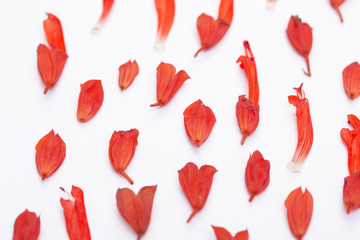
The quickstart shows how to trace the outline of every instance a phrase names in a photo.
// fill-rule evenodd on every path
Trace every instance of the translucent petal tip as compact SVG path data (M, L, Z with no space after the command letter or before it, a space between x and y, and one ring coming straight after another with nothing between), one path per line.
M276 3L275 1L268 1L266 4L266 10L270 10L270 11L275 9Z
M92 33L96 34L97 33L98 33L102 26L102 25L99 21L92 29Z
M297 163L292 161L288 163L287 166L288 170L292 172L297 173L301 172L302 166L302 164L301 163Z
M154 49L154 50L159 52L160 51L164 51L165 49L165 45L164 41L158 40L155 42Z

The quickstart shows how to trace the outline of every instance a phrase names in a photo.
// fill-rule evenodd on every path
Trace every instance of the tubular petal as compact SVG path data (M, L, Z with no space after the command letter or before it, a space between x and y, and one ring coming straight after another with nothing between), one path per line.
M155 45L155 49L158 50L164 49L164 45L167 37L171 29L174 20L175 10L175 1L173 0L155 0L155 5L157 12L158 16L157 37L156 43Z
M114 1L115 0L103 0L103 10L101 15L96 25L92 29L94 33L98 32L102 26L103 23L109 14L112 8Z

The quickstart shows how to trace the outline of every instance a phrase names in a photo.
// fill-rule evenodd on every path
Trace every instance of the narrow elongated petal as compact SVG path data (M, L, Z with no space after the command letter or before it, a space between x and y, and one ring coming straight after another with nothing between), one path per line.
M66 49L64 39L63 32L60 20L54 15L49 13L47 13L48 19L44 20L43 25L48 43L52 49L53 49L57 48L63 50L66 54Z
M246 76L248 80L249 90L249 100L254 103L255 106L257 106L259 102L259 89L257 73L256 65L253 53L252 52L248 41L244 41L245 52L245 56L240 56L237 61L238 64L240 61L240 68L242 68L245 72Z
M103 0L103 10L101 15L97 23L93 28L93 32L97 32L101 27L103 23L109 14L112 8L114 1L115 0Z
M104 92L102 87L101 80L90 80L80 85L81 86L81 90L79 95L77 113L77 117L80 122L86 122L93 118L96 114L100 108L102 104L104 96Z
M201 43L201 46L199 50L195 53L194 57L198 57L197 56L201 51L209 49L218 43L224 36L228 29L229 29L230 25L224 18L221 18L216 20L212 17L203 13L198 17L197 22L197 28Z
M66 225L67 232L70 240L91 240L91 236L87 218L84 200L84 195L82 190L78 187L72 185L71 195L72 199L66 200L62 198L60 200L61 205L63 208ZM61 190L65 191L62 187Z
M40 217L36 216L35 212L31 212L26 209L26 210L19 215L16 219L14 225L14 227L13 240L37 240L39 236L40 232Z
M343 70L343 83L345 91L348 97L352 100L356 99L360 94L360 65L358 62L354 62L349 65Z
M65 158L66 152L66 145L59 135L55 134L52 129L47 135L40 139L35 148L36 149L36 153L35 157L36 161L37 169L43 181L46 178L51 176L60 167L63 162Z
M138 75L139 71L139 67L135 59L132 63L130 60L128 62L120 66L118 70L119 70L119 81L118 79L120 89L123 90L124 90L129 87L134 80L137 75Z
M245 172L245 181L247 189L250 194L250 198L249 201L251 202L255 196L259 194L265 190L269 184L270 178L269 174L270 170L270 163L269 161L264 159L261 153L257 150L251 155L248 161Z
M291 16L288 25L286 32L289 40L290 42L297 52L305 58L307 67L307 72L303 71L307 76L311 76L311 73L309 61L309 56L312 46L313 37L312 33L312 29L307 23L303 23L301 19L297 16Z
M117 207L121 215L128 223L138 235L138 240L145 234L147 230L150 223L153 203L154 196L157 188L157 186L149 186L141 188L137 195L131 190L127 188L118 189L116 195Z
M348 115L348 121L354 128L354 130L346 129L348 128L343 128L340 133L342 139L346 146L348 150L348 165L349 173L352 174L360 171L360 121L356 116L351 114L352 115Z
M285 206L287 210L287 216L290 229L293 235L296 239L301 240L305 234L308 228L311 221L313 209L313 199L311 193L306 189L304 193L302 191L300 187L291 192L287 198L285 202Z
M201 100L198 100L186 108L183 114L184 116L184 123L186 132L190 140L196 147L200 147L202 143L203 144L210 134L214 125L216 121L215 115L211 109L203 104Z
M293 172L300 172L304 161L307 157L311 149L313 141L313 129L311 117L310 112L309 102L307 98L305 98L305 94L302 88L302 83L299 88L294 88L297 93L296 97L295 95L288 96L288 102L296 107L297 128L298 134L298 141L297 145L292 161L288 163L288 169Z
M204 165L199 169L194 163L190 162L184 167L178 171L179 175L179 181L182 189L185 195L189 201L193 209L193 211L187 221L189 223L193 216L203 208L205 204L212 185L213 177L217 170L212 166L208 165Z
M128 131L122 131L114 132L110 140L109 147L109 158L113 168L116 171L126 178L132 185L133 183L132 179L125 173L125 170L131 161L135 153L136 147L138 143L137 139L140 132L136 129L132 129Z
M259 112L260 108L259 105L255 106L252 102L245 97L245 95L241 95L238 99L238 103L236 105L236 115L239 127L241 132L243 136L242 137L241 144L243 145L245 141L245 139L255 131L258 125L259 121Z
M183 84L186 80L190 78L184 70L182 70L176 73L176 71L175 67L171 64L161 62L157 68L157 103L150 105L152 107L164 105L168 103L173 97Z
M222 19L221 18L225 19L228 24L230 25L232 23L233 15L233 0L221 0L219 8L218 19Z
M249 235L247 230L239 232L233 237L231 235L225 228L213 226L212 227L215 233L217 240L247 240L249 239Z
M346 209L346 212L349 213L354 210L360 208L360 172L357 172L352 174L344 179L343 196L343 201L345 205Z
M37 61L38 71L40 75L41 79L45 86L44 95L51 88L56 84L60 77L68 57L66 53L62 50L57 48L51 50L43 44L39 44L37 51Z
M339 8L345 1L346 0L330 0L330 2L331 6L335 9L338 14L340 18L340 21L343 22L343 18Z
M155 0L155 5L158 16L157 37L155 48L157 50L162 50L164 47L165 42L168 35L171 29L174 20L175 12L175 1L173 0Z

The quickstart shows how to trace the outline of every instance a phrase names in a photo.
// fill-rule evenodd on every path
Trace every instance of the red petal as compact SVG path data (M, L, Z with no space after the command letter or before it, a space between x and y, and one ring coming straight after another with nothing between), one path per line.
M56 48L51 50L43 44L39 44L37 51L37 61L38 69L41 79L45 86L44 94L51 88L55 85L60 77L67 59L68 57L66 53L60 49Z
M296 108L297 125L298 135L298 141L297 145L292 161L288 165L288 169L293 172L300 172L303 163L307 157L311 149L313 141L313 129L310 111L309 103L302 89L302 83L299 88L295 88L297 91L297 96L289 96L289 103L293 104Z
M48 19L44 20L43 24L47 40L52 49L57 48L58 48L66 52L66 49L63 34L61 23L59 19L55 16L49 13L47 13Z
M242 146L244 143L246 138L253 133L256 129L258 125L259 121L259 113L260 107L255 105L243 95L242 95L238 97L238 102L236 105L236 115L238 122L239 127L241 132L243 136L241 142Z
M196 57L202 50L206 50L212 47L218 43L223 37L227 31L230 25L224 18L217 19L215 22L214 18L205 14L202 14L198 17L197 22L197 28L199 35L201 43L201 48L196 52L194 57Z
M102 104L104 96L104 92L102 87L101 80L90 80L80 85L81 86L81 90L79 96L78 102L77 117L80 122L86 122L93 118L96 114L100 108Z
M91 240L90 230L88 224L85 206L84 199L84 195L82 190L78 187L72 186L71 194L74 200L66 200L61 197L60 202L63 208L67 231L69 236L70 240Z
M196 147L200 147L201 144L203 144L210 134L214 125L216 121L215 115L211 109L203 104L201 100L198 100L186 108L183 114L184 116L184 121L186 132L189 138Z
M358 62L354 62L349 65L343 70L343 83L345 91L348 97L352 100L356 99L360 94L360 65Z
M179 181L183 191L190 203L193 208L193 211L189 218L187 222L189 222L192 218L198 211L202 209L205 204L212 185L213 177L217 170L213 166L205 165L199 169L194 163L190 162L184 167L178 171L179 175Z
M40 217L37 217L35 213L27 210L26 210L20 214L15 221L14 226L13 240L37 240L39 236L40 232Z
M222 18L226 20L226 22L230 25L232 23L233 15L233 0L221 0L220 6L219 8L218 19Z
M50 132L41 139L40 139L35 148L36 150L36 157L35 155L36 161L37 169L43 181L46 178L51 176L60 167L64 160L66 153L66 145L58 134L55 135L52 129Z
M101 27L103 23L109 14L112 8L114 1L115 0L103 0L103 10L101 15L99 19L97 24L95 25L93 29L94 31L98 31Z
M163 45L171 29L173 23L175 12L175 1L173 0L155 0L155 4L158 16L157 37L157 44L159 48L163 48Z
M342 139L346 145L348 149L348 165L349 173L352 174L360 171L360 120L354 115L350 114L349 116L348 114L348 120L350 124L354 127L354 130L351 130L343 128L340 133Z
M287 216L289 224L291 231L295 238L300 239L304 236L310 223L312 217L313 207L313 199L311 193L306 189L304 193L302 191L300 187L290 193L285 202L285 206L287 209Z
M259 90L257 72L255 60L249 45L248 41L244 41L244 44L246 56L240 56L237 61L237 63L240 62L240 66L245 72L246 76L248 80L249 88L249 100L255 104L255 106L257 106L259 101Z
M330 0L330 2L331 6L335 9L338 14L340 18L341 22L343 22L343 18L339 8L345 1L346 0Z
M249 238L249 234L247 230L239 232L235 235L234 240L248 240Z
M357 172L352 174L344 179L343 197L343 201L346 207L346 212L349 213L354 210L359 208L360 206L360 172Z
M171 64L161 62L157 68L157 103L150 105L152 107L163 105L167 104L173 97L175 94L183 84L189 77L185 71L183 70L179 71L175 76L176 68Z
M250 197L249 201L251 202L254 197L262 192L266 189L269 184L270 179L269 175L270 169L270 163L269 161L264 159L262 155L259 151L255 151L250 157L247 164L245 172L245 181L247 189L251 196Z
M114 132L110 140L109 149L109 158L112 165L115 171L116 171L122 175L132 184L134 183L131 178L124 172L127 167L131 161L135 153L136 147L138 143L137 140L139 133L138 129L132 129L128 131L122 131Z
M212 226L213 229L215 233L217 240L233 240L233 238L229 232L224 228L220 227Z
M139 67L135 59L132 63L130 60L128 62L124 64L119 67L119 85L121 90L123 90L129 87L134 80L137 75L138 75L139 71Z
M154 196L157 188L157 186L148 186L141 189L137 195L131 190L127 188L118 189L116 194L117 206L119 211L122 216L134 230L138 235L138 240L145 234L150 222Z

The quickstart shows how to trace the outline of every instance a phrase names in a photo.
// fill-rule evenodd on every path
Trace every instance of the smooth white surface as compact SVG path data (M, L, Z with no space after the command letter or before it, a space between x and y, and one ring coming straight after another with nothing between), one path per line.
M0 239L11 239L15 218L26 208L41 215L40 240L68 239L59 198L65 195L59 190L60 185L69 191L73 184L83 189L92 239L136 239L136 235L118 213L115 196L118 187L128 187L137 192L142 186L158 184L150 226L143 239L201 240L216 239L210 225L223 226L233 233L248 228L251 240L293 239L288 226L284 201L289 193L300 185L308 188L314 199L313 217L305 239L359 239L360 210L346 215L342 200L343 178L348 175L347 164L347 150L340 138L341 127L348 127L346 115L352 113L360 116L360 99L350 101L345 94L342 84L342 69L353 61L358 61L360 56L359 1L349 0L340 7L345 21L343 25L327 0L279 1L274 11L266 11L266 0L257 1L235 0L233 22L227 34L217 46L194 59L193 55L200 46L196 26L196 18L203 12L216 17L220 0L176 1L176 17L163 52L153 52L156 35L157 17L153 1L136 0L116 0L111 13L98 34L94 35L91 30L100 15L103 1L67 0L29 0L0 2L1 41L0 48L1 83L0 94ZM42 22L46 17L45 12L53 13L61 20L69 57L59 83L45 95L37 69L36 50L39 43L46 43ZM256 59L260 89L260 123L255 133L248 137L244 146L240 145L241 136L235 116L235 107L238 96L248 92L246 76L234 61L245 52L242 43L248 39ZM297 138L295 108L287 102L287 96L296 92L292 89L302 83L311 108L314 130L314 144L300 174L290 173L285 166L295 151ZM190 160L199 165L210 164L218 168L206 206L186 225L186 221L192 210L179 185L177 172ZM108 145L113 130L127 130L134 127L140 131L139 144L132 162L126 171L135 181L134 187L113 170L108 159ZM60 135L67 145L66 158L59 171L43 182L35 169L35 144L52 129ZM197 150L189 141L184 130L182 111L199 98L214 111L217 121L208 140ZM191 76L167 106L160 108L149 108L156 100L156 67L162 61L172 63L178 70L183 69ZM290 46L285 31L291 14L297 14L313 27L314 40L310 60L313 76L309 78L302 73L306 61ZM244 181L244 170L250 153L258 149L271 163L271 178L269 187L250 204ZM91 79L102 79L105 95L103 104L97 115L89 123L81 124L76 119L77 100L81 83ZM121 92L118 86L118 67L130 59L136 59L140 68L139 75L128 89Z

